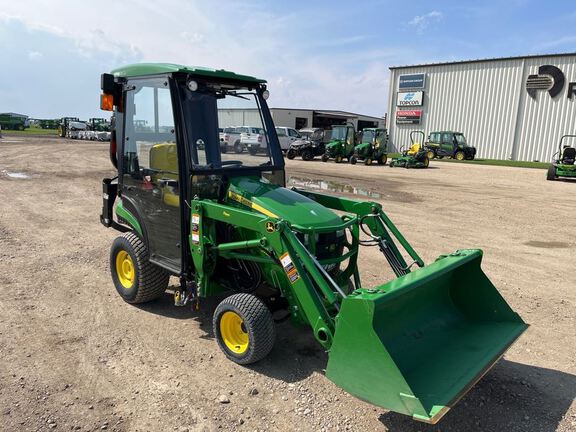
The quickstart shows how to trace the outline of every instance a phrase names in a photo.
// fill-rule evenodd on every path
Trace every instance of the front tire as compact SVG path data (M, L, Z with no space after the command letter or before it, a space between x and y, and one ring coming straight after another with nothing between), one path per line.
M355 165L357 163L358 159L354 154L350 159L349 162L350 164Z
M148 302L157 298L163 294L168 286L169 276L167 271L149 262L149 255L145 243L133 232L129 232L115 239L112 245L110 255L110 267L113 281L117 291L126 302L133 304Z
M329 156L327 154L323 154L321 158L322 162L327 162L329 160Z
M234 143L234 149L235 153L239 154L243 152L243 148L239 140Z
M337 163L341 163L343 159L344 158L340 155L338 155L334 158L336 164Z
M427 153L427 155L429 159L433 159L435 158L435 154L434 151L430 150Z
M556 180L557 176L556 173L556 169L554 165L550 165L547 172L547 179L548 181L552 181Z
M364 160L364 164L367 166L372 165L372 159L369 157Z
M296 151L292 149L289 149L286 153L286 155L287 159L292 160L296 157Z
M461 151L457 151L454 156L454 159L461 161L465 159L465 156L464 152Z
M378 158L378 164L381 165L386 165L387 160L387 156L385 153Z
M271 313L264 303L254 295L243 293L230 296L223 300L216 308L213 318L213 326L215 337L220 348L229 359L239 364L250 364L258 361L267 356L273 347L275 339L275 327Z

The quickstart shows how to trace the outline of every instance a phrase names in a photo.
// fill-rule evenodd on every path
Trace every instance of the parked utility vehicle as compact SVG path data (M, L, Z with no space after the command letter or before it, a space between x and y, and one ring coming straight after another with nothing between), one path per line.
M428 152L428 159L450 157L459 160L474 160L476 153L476 148L468 144L463 133L447 131L443 131L439 132L431 132L425 145Z
M326 376L358 398L427 422L436 422L495 363L527 327L511 309L481 269L481 250L461 250L442 256L427 266L383 211L381 204L285 187L284 161L267 102L268 91L264 80L226 71L167 64L143 64L123 67L103 75L101 108L113 110L118 119L109 150L118 178L104 180L101 222L124 233L111 244L110 261L112 279L119 295L128 303L141 303L163 296L172 275L181 281L174 289L174 304L201 306L201 299L211 296L224 297L213 314L213 335L225 356L239 365L259 361L273 349L276 330L272 311L310 329L318 342L329 354ZM241 104L258 113L269 140L268 155L220 153L217 111ZM395 275L394 279L371 288L362 285L358 266L359 248L376 245ZM216 381L219 370L184 360L177 366L208 375ZM138 118L147 121L152 130L139 133L133 125ZM174 335L180 343L195 344L185 330Z
M299 156L305 161L313 160L315 156L322 156L325 152L325 142L324 144L325 131L320 128L306 128L299 131L301 138L294 141L292 143L286 154L288 159L293 159L298 156Z

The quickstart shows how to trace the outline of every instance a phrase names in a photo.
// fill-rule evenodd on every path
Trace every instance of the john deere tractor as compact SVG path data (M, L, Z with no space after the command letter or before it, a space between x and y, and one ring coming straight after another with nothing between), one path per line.
M377 161L379 165L385 165L387 161L387 151L388 135L386 129L378 128L364 128L362 132L361 142L355 147L354 152L349 161L352 164L356 164L359 160L363 160L365 165L371 165L373 161Z
M171 275L179 279L173 294L175 306L203 307L205 298L212 296L222 299L212 315L215 339L224 356L241 365L261 361L273 348L276 332L274 317L289 317L293 322L309 329L319 344L330 353L325 376L358 398L426 422L436 422L472 385L486 373L527 327L481 270L482 251L473 249L459 250L426 265L377 202L355 200L299 189L286 189L283 156L267 102L268 92L265 80L226 71L169 64L140 64L123 67L102 75L101 108L114 111L115 122L109 152L118 177L103 180L102 224L123 233L112 244L110 255L111 278L120 297L130 304L143 303L164 295ZM219 141L219 111L241 106L259 111L270 152L260 155L221 153ZM372 287L364 286L358 267L360 248L375 246L391 269L392 279ZM218 374L216 370L201 370L202 365L181 363L202 373ZM137 127L145 120L146 128Z
M560 177L572 178L576 178L576 148L570 145L564 144L565 140L569 138L576 138L576 135L564 135L560 140L558 151L552 156L552 163L548 169L547 174L547 180L555 180Z
M332 127L331 141L326 145L324 154L321 161L326 162L332 158L336 163L340 163L345 159L349 160L353 154L356 143L356 132L353 124L349 123L346 125L336 125Z
M424 145L425 134L421 131L411 131L410 136L411 145L409 149L401 148L402 156L399 157L392 160L389 165L391 167L418 168L427 168L429 165L429 160L428 151ZM420 140L415 137L420 135Z

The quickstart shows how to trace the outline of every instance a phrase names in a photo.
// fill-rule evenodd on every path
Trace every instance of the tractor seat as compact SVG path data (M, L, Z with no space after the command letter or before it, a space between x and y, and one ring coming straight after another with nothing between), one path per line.
M573 165L575 164L576 156L576 148L572 147L566 147L563 152L562 157L562 164Z
M177 149L175 143L161 143L155 145L151 148L149 153L150 169L158 172L152 175L152 182L158 184L162 193L162 197L164 204L174 207L179 207L179 194L178 187L171 186L167 183L160 180L178 180L178 170Z
M416 155L420 150L421 144L419 143L414 143L407 152L407 155Z

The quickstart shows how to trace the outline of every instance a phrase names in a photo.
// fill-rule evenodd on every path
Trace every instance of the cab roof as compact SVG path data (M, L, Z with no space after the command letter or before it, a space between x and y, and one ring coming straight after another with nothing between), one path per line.
M429 133L443 133L454 134L465 135L461 132L451 131L433 131Z
M114 69L111 73L117 77L125 77L125 78L174 73L184 73L213 78L249 82L258 84L265 83L267 81L251 76L238 74L221 69L213 69L195 66L188 66L170 63L140 63L128 65Z

